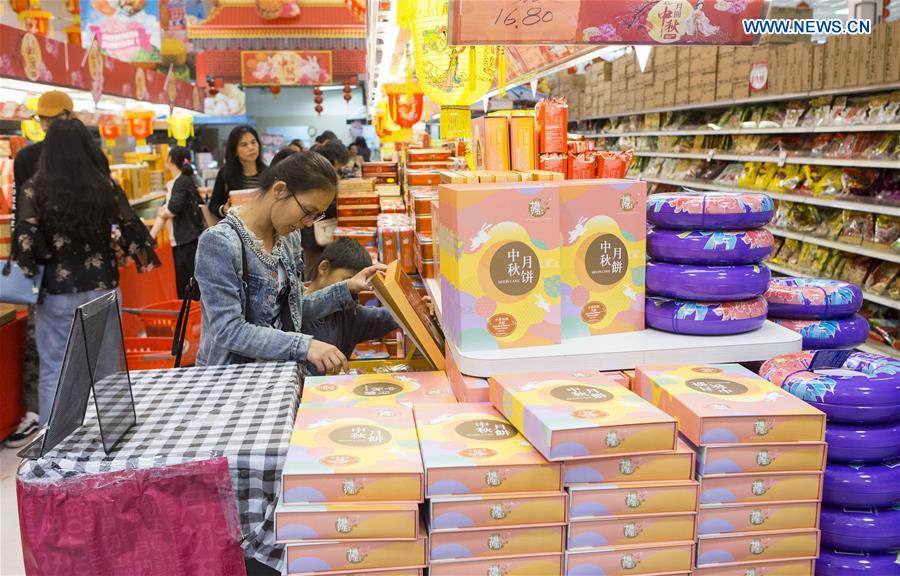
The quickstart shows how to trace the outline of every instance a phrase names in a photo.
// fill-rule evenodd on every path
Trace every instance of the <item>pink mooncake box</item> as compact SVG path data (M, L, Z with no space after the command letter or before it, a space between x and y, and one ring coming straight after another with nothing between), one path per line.
M468 376L461 373L459 369L449 344L445 346L445 371L450 382L450 385L456 397L459 402L489 402L489 384L487 379Z
M553 526L535 526L511 528L502 528L434 533L429 536L430 562L498 557L507 557L543 553L561 553L565 551L565 523Z
M593 548L669 542L682 540L695 537L696 513L685 514L661 514L621 516L585 521L574 521L570 523L567 541L567 549Z
M788 442L769 444L726 444L701 446L697 451L698 474L703 476L724 474L810 471L823 471L825 465L827 445L823 442Z
M724 565L745 562L817 557L819 552L819 530L813 529L734 534L735 535L708 535L699 537L697 547L697 566L716 565Z
M694 556L694 542L684 540L669 543L613 547L584 550L566 551L566 576L651 576L659 574L672 574L689 573L693 566Z
M526 373L499 375L490 379L492 404L549 460L566 460L627 453L635 454L672 451L676 448L677 424L675 419L600 372L585 371L572 373Z
M418 537L419 522L418 503L357 503L306 505L286 505L280 502L275 509L275 533L277 542L283 542L340 539L404 539L413 540Z
M815 576L815 557L764 562L752 562L720 566L716 565L696 567L693 572L693 576L745 576L749 574L755 576Z
M426 403L456 402L456 398L445 373L438 371L431 372L411 372L391 374L369 374L310 377L305 379L301 403L305 406L314 404L326 407L342 408L351 405L390 406L400 406L411 407L415 404Z
M659 514L695 513L698 508L698 500L699 484L695 481L658 481L641 483L617 483L569 486L570 500L569 517L571 521L586 519L596 519L609 516Z
M701 509L698 516L698 534L702 535L797 529L813 529L819 526L820 503L815 500L777 503L763 503L751 505L732 505L706 506Z
M286 545L287 563L287 574L294 576L306 575L327 576L343 573L355 574L375 570L424 568L427 564L427 538L423 529L418 538L414 540L347 540L325 541Z
M821 500L823 472L780 472L765 474L738 474L702 477L700 489L700 506L724 504L753 504L761 502L782 502L804 500Z
M552 492L544 493L532 492L517 494L496 494L490 495L434 497L427 500L428 512L430 533L495 527L565 523L567 519L567 492Z
M534 491L561 491L561 463L547 461L504 417L488 404L474 403L456 404L422 404L414 406L414 411L424 465L427 497L478 494L516 493Z
M564 554L530 554L521 556L491 559L483 559L467 561L447 561L430 563L430 576L562 576L564 567Z
M565 461L564 466L564 485L569 485L586 483L617 482L635 482L677 480L694 480L694 470L695 450L687 443L679 437L675 451L671 452L637 455L620 455Z
M638 367L633 388L639 395L678 419L679 429L694 445L715 444L802 442L824 442L825 415L802 400L761 378L749 370L737 364Z
M282 474L282 502L289 504L360 502L419 502L423 501L423 468L412 410L404 407L353 406L334 408L303 405L297 416Z

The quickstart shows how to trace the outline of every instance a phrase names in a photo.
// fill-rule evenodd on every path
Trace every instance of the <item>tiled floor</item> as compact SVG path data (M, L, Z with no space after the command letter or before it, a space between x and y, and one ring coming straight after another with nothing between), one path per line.
M8 449L0 445L0 576L16 576L25 574L22 556L17 509L15 481L16 471L20 460L16 455L17 450Z

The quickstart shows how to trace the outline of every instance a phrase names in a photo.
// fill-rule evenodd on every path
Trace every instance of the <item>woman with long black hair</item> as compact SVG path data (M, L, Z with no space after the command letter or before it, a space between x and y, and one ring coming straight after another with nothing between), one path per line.
M44 425L48 422L73 316L77 307L118 287L119 278L115 237L126 254L135 260L139 271L146 271L160 264L154 250L155 245L145 225L135 214L123 192L110 177L100 152L83 123L76 119L59 119L50 127L44 141L36 175L23 186L13 231L13 242L17 245L16 262L27 276L35 276L39 264L45 265L39 304L35 308L36 342L40 358L39 395L40 424Z
M223 165L218 174L209 201L209 211L218 218L224 218L229 208L229 195L231 191L237 190L258 189L260 182L260 177L266 166L262 159L259 136L256 130L248 125L242 125L233 129L228 138Z
M195 258L199 237L205 228L205 222L200 209L201 198L193 178L194 170L191 161L191 152L185 147L172 147L167 155L165 166L170 178L167 183L167 195L166 202L157 212L157 220L151 233L154 239L163 226L167 226L169 239L172 246L176 280L176 287L179 299L183 299L189 279L193 276Z

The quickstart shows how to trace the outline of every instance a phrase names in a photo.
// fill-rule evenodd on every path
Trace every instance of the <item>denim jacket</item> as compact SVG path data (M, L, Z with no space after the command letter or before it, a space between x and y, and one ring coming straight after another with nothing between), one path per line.
M200 288L202 308L202 333L197 359L198 366L238 363L241 357L259 360L291 360L305 362L312 336L294 332L286 332L270 326L276 312L278 262L283 264L290 287L289 306L294 325L298 326L356 306L345 281L307 295L303 294L303 262L300 236L298 232L277 239L271 254L264 252L258 238L244 226L237 214L233 209L224 220L203 233L199 240L194 274ZM253 324L246 322L243 308L245 291L242 287L241 242L246 246L251 317ZM238 233L228 222L236 224Z

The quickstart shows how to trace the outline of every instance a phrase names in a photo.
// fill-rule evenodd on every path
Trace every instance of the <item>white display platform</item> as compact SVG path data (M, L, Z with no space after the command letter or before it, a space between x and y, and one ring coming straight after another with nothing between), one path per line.
M617 370L632 369L640 365L763 361L781 354L802 350L802 338L798 333L768 321L758 330L744 334L729 336L700 336L678 335L650 329L639 331L566 340L565 344L506 350L479 351L462 354L448 341L460 371L464 374L477 377L486 377L498 374L516 372L590 370ZM434 303L436 314L441 320L441 296L437 280L425 279L426 288Z

